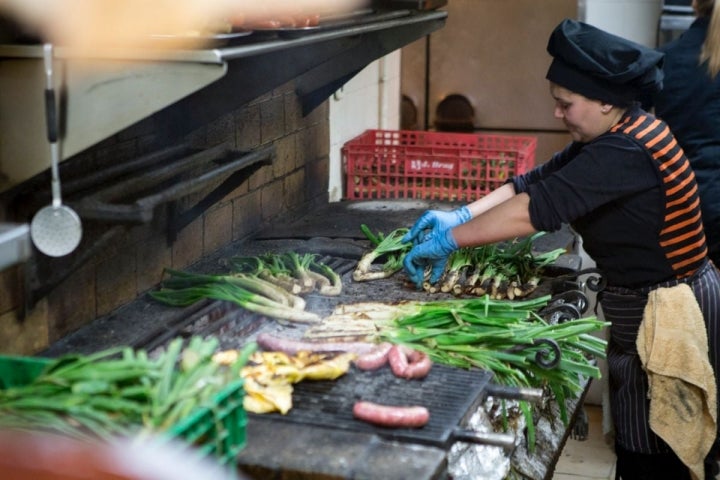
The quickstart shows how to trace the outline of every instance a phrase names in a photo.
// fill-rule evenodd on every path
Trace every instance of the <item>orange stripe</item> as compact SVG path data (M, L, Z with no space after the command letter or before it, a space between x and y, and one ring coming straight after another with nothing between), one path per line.
M647 134L654 130L660 123L660 120L655 119L655 121L654 122L650 122L650 125L649 125L635 134L635 139L636 137L639 141L643 137L647 136ZM656 134L651 141L655 140L657 136ZM646 145L648 145L647 142Z
M707 247L705 247L699 254L689 259L684 260L684 261L673 264L672 266L674 270L678 270L688 265L701 261L706 255L707 251ZM688 276L695 272L694 271L693 272L685 276Z
M628 116L626 119L625 117L622 121L611 128L611 132L616 132L627 125L627 124L630 119Z
M655 158L659 158L666 155L669 152L677 146L677 141L673 138L671 142L670 142L663 148L656 151L653 155ZM669 161L664 161L663 164L667 163ZM663 139L667 137L662 137Z
M684 162L683 165L678 168L678 169L667 175L664 181L666 183L668 183L672 181L687 170L689 169L689 162Z
M678 151L674 157L668 159L661 163L660 164L660 170L663 171L669 168L674 165L680 160L684 158L684 153L682 149L678 149Z
M673 207L677 205L686 201L697 192L697 184L695 184L690 190L680 197L679 197L675 200L667 202L666 207L669 208Z
M661 236L664 236L694 223L699 222L702 214L698 211L693 217L685 221L679 223L675 223L664 228L660 233Z
M673 245L679 243L692 237L697 235L697 234L702 232L703 228L701 224L693 230L685 234L678 236L673 237L668 240L660 242L660 246L664 247Z
M666 257L670 259L675 257L682 256L695 250L699 250L703 243L705 237L701 237L700 240L681 248L676 249L669 252Z
M688 175L680 182L677 185L667 189L666 193L666 197L673 196L679 191L685 188L690 183L694 180L694 175Z
M670 133L670 127L666 125L664 129L653 138L649 140L646 144L649 147L653 147L670 136L672 140L675 140ZM656 124L660 123L659 119ZM671 145L674 142L670 141Z
M638 118L634 124L630 125L629 124L625 130L624 128L624 133L625 133L629 134L639 126L645 121L647 117L643 115Z
M680 217L685 216L689 214L696 209L699 205L699 197L689 205L686 208L680 209L668 214L666 214L665 219L666 222L670 222L670 221L678 219Z

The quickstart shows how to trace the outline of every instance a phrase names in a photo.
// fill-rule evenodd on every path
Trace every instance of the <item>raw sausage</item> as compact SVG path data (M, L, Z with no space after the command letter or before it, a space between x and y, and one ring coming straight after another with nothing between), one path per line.
M321 352L346 352L355 353L359 355L370 352L377 345L369 342L314 342L304 341L287 337L276 336L268 333L261 333L256 337L256 341L261 348L268 351L281 351L292 355L296 354L300 351Z
M388 358L392 371L397 377L409 379L420 379L426 377L431 368L432 363L428 355L422 352L398 345L394 345L390 350L388 354Z
M392 347L391 343L384 342L376 346L374 349L367 353L358 356L354 363L359 369L369 371L378 369L385 365L388 361L388 356L389 352Z
M354 404L353 411L353 416L358 419L370 423L386 427L401 428L420 428L427 424L430 416L427 408L422 406L389 406L366 401L359 401Z

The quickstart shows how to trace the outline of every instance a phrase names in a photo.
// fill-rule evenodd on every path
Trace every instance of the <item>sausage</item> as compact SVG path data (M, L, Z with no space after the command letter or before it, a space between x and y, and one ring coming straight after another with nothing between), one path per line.
M367 353L360 355L354 360L354 364L361 370L369 371L378 369L385 365L388 361L388 356L389 352L392 347L392 344L385 342L376 346L374 349Z
M397 377L409 379L422 379L429 373L432 363L429 357L425 353L395 344L390 350L388 354L388 358L392 371Z
M360 420L380 426L396 428L419 428L424 426L428 423L430 415L428 409L422 406L395 406L383 405L366 401L357 401L353 407L353 416Z
M304 341L287 337L276 336L268 333L261 333L256 337L256 341L261 348L268 351L279 351L294 355L300 351L321 352L344 352L355 353L359 355L367 353L376 347L376 344L368 342L316 342Z
M432 366L432 362L430 358L427 354L413 349L408 357L409 363L406 372L406 378L417 379L421 379L427 376Z

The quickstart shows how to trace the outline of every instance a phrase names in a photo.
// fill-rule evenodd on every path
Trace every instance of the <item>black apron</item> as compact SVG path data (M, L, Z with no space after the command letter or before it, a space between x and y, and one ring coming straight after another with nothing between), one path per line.
M610 403L617 444L629 452L649 454L671 453L669 446L649 428L648 378L642 368L636 345L637 336L649 292L657 288L674 286L682 282L687 283L693 290L703 314L707 329L710 362L716 374L716 383L720 384L717 379L720 343L720 276L712 263L708 262L688 279L668 281L648 288L634 289L607 287L597 295L606 321L611 322L607 356Z

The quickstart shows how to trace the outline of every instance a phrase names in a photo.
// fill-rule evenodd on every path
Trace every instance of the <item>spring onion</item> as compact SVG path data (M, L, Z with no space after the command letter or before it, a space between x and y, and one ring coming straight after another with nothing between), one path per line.
M40 375L24 384L0 390L0 427L17 430L50 432L85 440L110 440L118 436L141 435L147 432L165 431L198 407L212 405L213 397L235 378L250 354L239 355L236 363L226 368L220 366L211 359L219 343L216 338L191 337L186 346L180 338L170 342L166 350L151 360L145 351L128 348L112 348L90 355L69 355L50 361ZM255 343L244 346L243 351L252 352L256 347Z
M387 278L393 275L397 272L402 269L402 260L404 256L410 249L412 245L402 242L402 238L410 230L407 228L398 228L385 235L380 232L376 235L363 223L360 228L372 244L372 249L364 253L357 265L353 273L353 279L356 281L367 281ZM380 270L372 269L372 264L376 261L384 258L385 262Z
M174 306L187 306L206 298L233 302L247 310L274 318L303 323L315 323L320 321L320 317L316 313L308 312L294 305L304 305L304 301L294 300L292 305L288 305L282 302L256 292L273 287L271 283L249 276L240 278L231 276L197 274L166 269L171 277L163 282L160 290L150 292L151 297L166 304ZM275 287L279 296L292 295L278 287ZM251 284L255 284L247 288Z

